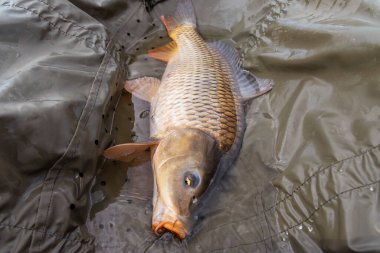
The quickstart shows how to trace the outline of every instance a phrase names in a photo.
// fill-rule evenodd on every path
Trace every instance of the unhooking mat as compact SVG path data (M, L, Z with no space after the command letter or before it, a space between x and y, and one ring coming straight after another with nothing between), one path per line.
M151 231L152 195L152 177L149 162L137 166L107 161L102 156L103 150L114 143L147 140L149 131L148 119L149 105L121 91L123 80L147 75L160 77L166 65L147 57L146 51L170 41L158 16L174 9L175 1L63 0L3 0L0 7L0 252L295 252L380 252L380 246L380 30L380 2L367 0L315 0L193 1L200 32L207 40L232 40L244 60L244 67L260 77L274 80L275 86L272 92L253 101L247 113L248 125L240 155L203 204L192 236L183 242L167 234L158 239Z

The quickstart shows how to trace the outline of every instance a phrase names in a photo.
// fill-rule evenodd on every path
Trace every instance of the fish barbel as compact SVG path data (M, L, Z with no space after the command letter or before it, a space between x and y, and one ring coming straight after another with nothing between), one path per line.
M213 42L209 43L203 40L196 29L196 22L191 0L182 0L178 2L176 11L173 16L162 16L161 18L167 29L169 36L174 40L163 47L148 51L151 57L168 63L161 80L151 77L147 77L126 81L125 88L134 95L151 103L150 124L152 142L147 143L123 144L112 147L105 151L105 156L111 159L129 161L133 156L137 156L139 152L151 147L154 185L152 228L157 235L169 230L183 240L191 231L193 223L190 215L197 205L199 199L208 187L217 169L220 159L227 153L237 148L244 129L244 119L243 102L247 100L263 94L272 88L272 82L265 80L259 81L247 71L241 68L241 59L233 46L220 42Z

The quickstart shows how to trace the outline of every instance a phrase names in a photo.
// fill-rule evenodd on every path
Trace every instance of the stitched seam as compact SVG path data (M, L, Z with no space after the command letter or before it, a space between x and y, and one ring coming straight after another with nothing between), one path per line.
M66 36L74 37L82 41L85 41L85 39L75 34L70 34L72 33L65 32L58 26L47 19L39 15L37 11L29 9L25 7L17 5L13 3L12 5L8 4L3 4L3 6L14 7L21 9L34 14L40 19L46 21L49 25L51 29L55 29L60 33ZM68 239L72 232L68 232L66 236L61 235L57 233L48 232L45 223L43 226L44 230L40 230L13 225L4 223L0 223L0 226L7 227L22 229L33 231L47 235L53 237L57 239L64 239L75 242L81 242L81 240L75 239ZM56 182L60 173L60 172L70 159L75 154L78 147L80 143L80 139L77 143L76 147L72 150L70 156L66 157L67 161L61 165L55 177L53 182L52 189L50 192L50 199L46 213L46 218L49 214L52 201L52 194ZM98 96L99 90L101 86L99 83L98 89L96 91L96 95L92 106L88 113L88 117L85 118L85 126L89 118L89 116L92 112ZM100 83L102 82L109 63L112 57L111 55L110 55L107 63L103 70L102 76L100 80ZM88 42L94 46L96 46L94 42ZM41 193L39 197L39 203L41 200ZM40 242L38 247L40 248L42 242ZM35 220L38 216L36 214ZM101 45L100 47L104 49ZM65 154L64 156L60 158L64 158ZM70 23L72 22L66 21Z
M86 41L85 38L83 38L80 36L76 34L72 34L64 31L58 26L50 21L48 19L41 16L40 16L38 12L34 10L31 10L27 8L14 4L10 5L11 4L7 5L7 3L4 3L3 6L14 7L15 7L19 8L36 15L39 19L43 20L49 24L49 26L52 30L56 30L63 35L64 35L68 37L74 37L81 41L86 42L85 45L86 47L91 48L86 45L89 44L90 44L95 47L96 45L96 43L90 41ZM103 49L105 48L103 46L98 46Z
M307 183L312 179L320 174L326 170L331 168L337 165L338 164L342 163L345 161L349 160L354 159L368 153L369 152L380 147L380 145L378 145L376 146L371 148L353 156L345 158L339 161L333 163L323 168L318 170L313 174L304 180L304 182L303 182L297 186L295 188L291 193L279 201L274 204L275 205L269 208L269 209L273 208L273 207L278 205L285 201L291 197L297 192L301 189L301 187L305 185Z
M50 198L48 206L46 210L46 216L45 220L47 220L49 215L50 210L53 198L53 193L55 185L56 182L60 174L60 173L64 167L72 157L75 153L79 145L80 141L78 141L76 146L75 147L72 151L70 155L67 159L66 162L61 165L57 172L55 177L54 178L53 184L50 191ZM51 233L47 231L49 230L48 229L45 222L43 225L44 230L43 230L45 234ZM41 239L38 247L41 248L42 241ZM67 235L69 236L71 233L70 231ZM37 232L39 232L38 230Z
M5 2L2 6L15 7L22 9L26 11L34 14L41 20L45 20L49 25L51 29L55 29L56 30L60 33L66 36L71 37L75 37L80 40L85 42L85 41L85 39L78 36L79 35L72 34L65 32L59 27L45 18L40 16L37 11L33 10L14 4L10 5L9 3L7 6ZM41 189L41 193L39 194L38 205L39 207L41 200L41 194L43 190L43 186ZM59 174L59 171L58 174L53 184L52 192L54 188L55 182ZM38 216L39 218L38 212L35 217L35 221L38 221ZM48 216L49 209L50 207L50 202L47 211L46 215ZM46 177L47 177L49 172L47 172L44 181L45 183ZM88 42L94 46L95 46L95 43L90 42ZM72 157L75 152L69 156ZM64 166L67 162L66 163L62 165L62 169ZM46 233L46 226L44 226ZM89 47L86 44L86 43L84 44L87 46L85 47ZM104 49L101 45L100 47ZM39 248L41 244L40 242L39 246ZM77 148L76 146L75 151ZM37 231L40 232L41 234L41 231ZM70 235L70 234L71 233L67 234Z
M137 7L133 10L131 11L131 15L126 15L126 18L122 19L121 18L120 24L113 34L111 38L117 40L120 36L117 35L120 34L121 34L120 31L133 17L136 12L140 9L143 4L139 4L141 5L137 5ZM131 47L128 48L123 51L128 51ZM133 44L133 46L137 44L137 42ZM129 54L128 56L130 56Z
M46 220L50 209L53 197L53 191L55 184L62 169L73 156L75 154L80 143L80 139L78 139L75 147L66 158L66 162L62 164L58 170L54 180L51 192L49 204L47 209L47 213ZM101 78L99 81L99 84L97 89L95 98L93 98L93 102L89 111L83 118L84 126L86 126L89 118L92 113L94 106L96 102L99 90L104 77L105 72L112 57L110 55L109 58L105 66L104 67ZM79 121L77 127L79 127L80 123ZM90 98L91 94L89 94ZM66 157L61 157L64 158Z
M265 220L266 228L268 229L268 233L269 235L271 231L270 228L271 230L269 223L267 215L267 212L263 212L263 213ZM264 206L265 204L263 196L263 191L261 191L260 196L262 200L264 209L265 211L265 206ZM273 252L273 244L272 240L270 241L271 245L271 249Z
M54 179L52 187L50 191L50 198L48 206L46 210L45 220L49 216L49 212L52 201L53 192L56 180L57 180L60 172L70 159L75 153L80 143L80 139L76 145L70 153L70 144L66 149L66 153L64 153L48 171L43 183L41 192L43 191L46 186L46 177L48 177L49 172L52 171L58 170L56 175L52 175L51 179ZM98 70L98 71L104 71L101 75L100 82L102 82L109 63L113 56L108 53L110 47L112 46L108 46L104 57L109 57L107 62L102 70ZM39 198L38 211L35 218L35 222L36 224L40 221L44 214L40 213L41 194L40 193ZM96 95L92 103L96 103L97 95L102 84L99 84L96 91ZM47 231L46 225L44 222L40 225L44 228L45 234ZM92 113L93 106L91 106L86 115ZM90 98L91 91L95 84L96 83L92 84L89 95ZM72 142L74 137L78 130L76 130L70 142ZM81 119L79 119L76 129L79 127ZM59 166L63 159L67 159L66 161ZM53 168L56 166L60 167L57 169ZM41 242L37 244L41 247L41 243ZM85 116L82 116L85 117L83 120L87 120ZM70 232L67 234L69 235L72 233ZM89 99L85 102L88 103ZM86 105L83 110L84 112Z
M349 157L345 158L326 167L316 172L316 173L312 175L315 176L325 170L345 161L356 158L372 151L372 150L379 149L380 145L377 145L359 154ZM207 231L212 231L220 228L226 225L243 221L243 220L252 219L262 214L254 214L256 215L249 216L242 219L229 222L229 223L218 226ZM292 194L288 195L287 198L285 198L277 202L272 206L264 210L264 212L268 212L270 211L279 205L283 202L289 199L294 196L295 191L293 191ZM300 188L306 184L306 181L299 185L299 189ZM311 175L308 179L310 178L310 180L312 176Z
M262 197L261 195L263 191L261 191L260 194L256 194L256 199L257 199L259 200L255 203L260 203L261 205L260 204L260 208L261 206L264 211L263 201L262 203ZM259 222L260 226L262 235L265 236L264 227L264 226L260 220ZM268 252L267 246L266 243L263 243L265 250L266 253ZM260 210L257 211L260 212ZM264 216L266 219L265 215Z
M48 9L52 12L54 12L58 14L61 19L62 20L71 24L75 27L77 27L85 30L86 31L87 31L98 38L99 39L103 40L103 41L107 42L107 41L104 37L92 30L90 30L90 29L80 25L74 21L72 20L67 19L63 14L58 11L57 11L51 6L47 3L41 0L36 0L46 5Z
M77 239L73 239L69 238L69 237L71 233L70 233L65 236L61 235L61 234L44 231L32 228L24 227L16 225L8 224L9 223L0 222L0 227L5 227L21 229L31 231L33 231L47 235L47 236L55 238L56 240L60 240L64 239L68 241L73 242L84 244L88 244L86 243L85 243L81 240ZM91 241L91 245L93 242L94 241Z
M46 212L46 220L48 218L52 203L53 199L53 192L55 185L60 173L69 160L71 159L76 152L78 147L80 143L80 139L78 139L77 144L68 157L65 158L63 155L62 159L66 159L66 162L62 164L58 170L53 182L52 188L50 192L50 198L48 206ZM86 126L89 118L93 111L94 106L95 106L100 88L103 81L104 76L108 66L112 58L112 57L110 54L107 62L104 67L98 87L96 91L96 95L94 99L93 100L91 107L86 115L88 115L83 117L84 126ZM45 224L45 231L47 231L47 228ZM79 121L77 128L78 126L79 128L80 122ZM41 246L41 242L40 241L39 247ZM68 233L69 236L72 233ZM75 136L72 137L75 138Z
M243 243L229 247L222 248L216 249L209 251L209 253L212 252L220 251L222 250L235 248L241 246L245 246L257 244L262 243L269 239L272 239L296 227L309 220L318 211L334 199L344 194L352 192L369 186L372 185L380 183L380 180L373 182L363 185L346 190L331 197L325 201L321 203L318 207L313 210L310 215L309 215L301 221L291 226L286 229L272 235L268 236L268 237L261 240L247 243Z
M99 82L99 85L96 91L96 94L94 100L88 113L87 115L88 116L83 119L84 123L83 127L87 126L88 121L90 117L96 104L97 99L99 94L99 91L101 87L101 85L103 81L104 76L107 70L109 64L111 60L114 56L110 55L109 54L109 58L104 68L101 78Z
M17 5L13 3L12 5L8 4L3 4L3 6L14 7L25 10L26 11L35 14L39 19L44 20L49 24L51 29L56 29L60 33L67 36L74 37L82 41L86 40L77 35L68 33L63 31L59 26L57 26L45 18L40 16L35 10L31 10L27 8ZM61 158L57 162L59 163L61 159L67 159L67 161L61 165L57 172L57 173L54 177L53 185L50 191L50 198L48 206L46 210L46 217L50 216L49 215L52 199L53 194L52 193L61 170L62 170L69 160L75 153L80 142L80 139L76 145L67 157L64 153ZM97 89L96 94L91 107L88 112L87 117L83 118L85 123L84 126L86 126L88 120L92 112L96 102L99 92L101 85L99 84ZM29 229L30 230L38 232L47 235L58 235L60 234L48 232L47 229L46 224L43 223L42 226L43 230ZM104 68L100 81L100 83L102 82L109 63L112 57L113 56L109 55L109 59ZM35 221L38 221L41 216L37 214L35 217ZM42 193L46 180L46 176L41 191ZM41 240L38 244L38 247L41 248ZM39 196L39 204L41 201L41 193ZM46 173L48 177L49 172L54 170L50 170ZM61 238L66 238L63 236L55 236ZM70 231L67 235L68 236L72 235ZM89 42L93 45L96 43ZM108 50L105 49L107 55ZM13 226L8 224L4 225ZM79 241L77 240L70 240L73 241ZM109 46L111 43L109 41ZM101 45L100 47L104 49ZM21 228L23 227L18 227ZM23 228L26 229L28 228Z

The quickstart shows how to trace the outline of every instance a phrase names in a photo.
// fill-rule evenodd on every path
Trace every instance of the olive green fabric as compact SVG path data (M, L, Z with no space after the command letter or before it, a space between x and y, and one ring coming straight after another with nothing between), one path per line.
M103 150L114 143L148 140L149 136L149 104L120 91L123 79L144 76L161 77L166 64L147 58L146 51L169 41L158 16L173 11L175 4L172 0L153 5L161 1L82 0L62 1L35 0L31 1L2 1L0 8L0 252L292 252L380 252L380 246L380 71L380 4L374 1L357 0L265 1L193 0L200 32L208 40L233 40L243 58L245 67L259 77L273 79L276 87L268 94L256 99L247 105L247 126L240 154L230 167L231 159L223 161L222 168L229 168L212 187L195 216L198 221L191 236L182 242L167 233L158 239L151 231L152 197L152 175L149 161L129 165L105 160L101 155Z
M116 94L117 85L124 68L120 47L112 39L104 26L68 2L56 1L2 1L0 8L0 136L1 143L0 154L0 252L91 252L94 248L93 236L86 231L85 223L91 204L89 193L94 177L102 162L101 153L111 138L102 130L112 124L112 120L103 120L102 115L110 112L115 103L111 96Z

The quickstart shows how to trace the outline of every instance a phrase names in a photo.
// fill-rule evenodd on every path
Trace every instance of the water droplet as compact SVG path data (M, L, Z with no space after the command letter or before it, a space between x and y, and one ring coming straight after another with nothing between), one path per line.
M309 232L312 232L313 231L313 227L309 226L307 227Z
M375 191L375 189L372 185L369 189L371 192Z
M299 230L302 230L303 229L303 225L301 223L298 227Z
M287 232L286 230L285 235L288 236L289 234L288 230Z
M283 237L280 239L284 242L287 240L285 239L287 238Z
M341 168L339 169L338 170L339 173L343 173L343 169Z

